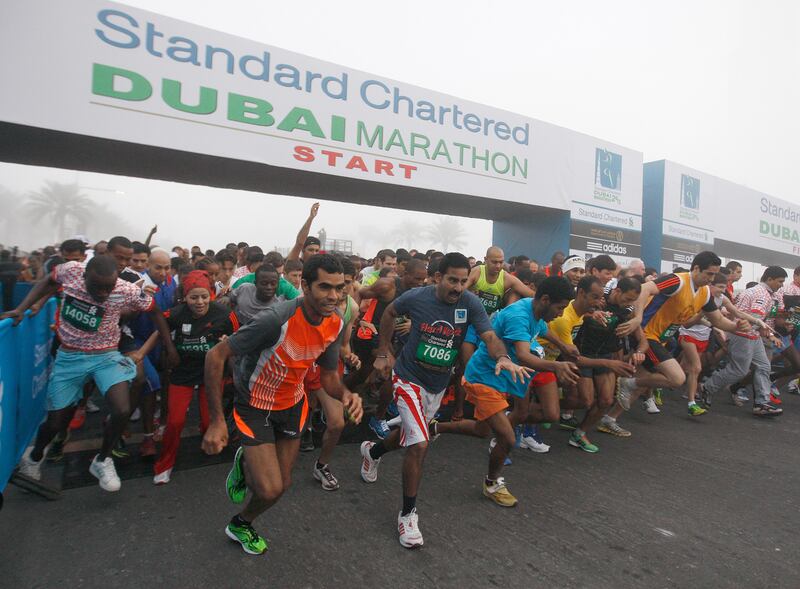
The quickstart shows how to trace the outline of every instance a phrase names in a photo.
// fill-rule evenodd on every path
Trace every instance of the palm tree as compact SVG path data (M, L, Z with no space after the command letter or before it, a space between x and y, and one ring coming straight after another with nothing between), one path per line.
M438 218L427 228L426 232L432 243L441 245L442 251L446 253L451 250L460 248L466 245L465 237L466 233L459 221L455 218L447 216L443 216Z
M29 192L28 201L25 206L28 217L32 220L39 221L49 218L56 227L55 242L64 239L65 223L68 217L72 217L77 223L84 223L92 217L92 209L93 201L81 192L77 183L69 184L64 184L53 181L45 181L45 185L37 192Z
M391 231L391 237L398 246L410 248L417 247L422 247L421 243L423 235L423 228L418 221L411 218L403 218L399 224Z
M6 231L4 232L7 236L8 231L11 227L20 199L19 195L4 186L0 186L0 211L3 215L0 215L0 220Z

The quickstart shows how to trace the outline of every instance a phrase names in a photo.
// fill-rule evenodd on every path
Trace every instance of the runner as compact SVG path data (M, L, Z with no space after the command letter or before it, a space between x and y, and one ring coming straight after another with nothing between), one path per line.
M434 424L434 434L455 433L484 437L494 431L495 437L490 452L488 472L483 484L483 495L502 507L514 507L518 501L508 490L500 474L505 461L516 441L514 428L527 418L527 404L528 378L517 378L512 374L504 372L497 374L495 361L490 357L486 343L482 342L468 364L464 377L468 400L475 406L475 419ZM548 331L547 322L558 318L569 303L573 293L571 286L563 278L553 277L545 280L537 291L535 298L524 298L498 312L491 321L494 331L505 345L513 362L533 370L548 370L556 373L563 382L577 383L579 369L572 363L543 360L544 352L537 339ZM509 415L505 412L509 405L503 395L513 395L514 409Z
M634 313L633 306L638 299L642 288L641 281L629 277L620 279L613 287L610 283L604 292L604 302L598 306L603 312L585 318L575 338L575 342L581 354L578 360L581 378L578 384L578 391L581 402L587 409L583 420L570 437L569 444L590 453L595 453L600 449L588 440L587 433L592 430L614 403L617 376L628 377L633 375L636 367L644 361L646 349L646 341L640 328L635 333L635 338L639 345L635 350L627 338L621 338L615 333L617 326L631 319ZM618 359L620 352L624 352L623 360ZM592 277L596 281L600 280L596 277Z
M733 322L725 319L717 308L706 285L712 282L715 274L719 271L721 262L717 255L708 250L695 255L688 273L668 274L654 281L643 284L641 293L635 305L636 313L635 317L616 328L620 337L631 335L641 325L649 347L645 361L637 370L635 378L618 378L617 403L608 414L604 416L598 430L627 438L631 434L615 423L623 411L629 409L632 401L648 388L678 388L685 382L685 375L678 362L662 344L677 333L680 325L702 310L713 326L725 331L734 332L738 329L745 329L749 324L743 320Z
M435 286L409 290L388 306L384 313L379 330L380 341L374 367L386 377L391 371L395 397L402 420L401 428L376 444L366 441L361 446L363 461L360 474L365 482L374 483L377 479L379 461L383 455L402 446L406 448L403 467L403 505L397 521L400 544L408 549L423 545L415 504L430 436L428 424L435 415L441 402L467 328L472 324L488 347L490 355L496 362L496 371L506 370L522 379L527 370L512 363L503 344L493 332L487 315L478 297L465 290L470 269L466 257L459 253L449 253L439 261ZM393 325L399 315L408 316L412 323L408 339L396 361L392 353Z
M354 351L360 360L361 368L347 381L351 389L367 380L373 392L378 393L378 404L368 423L369 427L381 440L389 434L389 426L386 420L386 412L392 400L392 382L373 369L379 338L379 329L384 311L391 302L408 290L422 286L427 276L426 263L415 259L408 262L406 272L402 278L396 277L381 278L371 286L363 287L359 290L359 295L365 310L358 322L359 327L353 339ZM407 317L399 316L393 327L393 353L396 355L407 340L411 324Z
M374 284L380 277L380 273L384 268L388 268L391 270L397 270L397 255L392 249L382 249L376 256L374 265L371 270L369 268L365 269L363 273L362 285L365 287Z
M496 246L491 246L486 253L483 264L472 269L467 284L467 289L476 294L490 317L506 304L510 304L520 299L533 297L534 291L523 284L519 278L504 270L504 251ZM478 335L472 328L467 334L461 350L455 372L455 397L452 418L457 421L462 418L466 392L463 387L462 380L465 368L480 342ZM517 272L528 272L528 257L518 255L515 260L515 267L522 257L524 262L519 264Z
M144 276L147 269L150 253L150 248L146 245L137 241L132 242L132 252L130 264L130 269L137 273L140 277Z
M297 290L301 289L301 285L303 268L303 264L300 260L294 259L287 259L287 260L284 266L284 271L285 279Z
M252 494L245 508L232 518L224 531L230 538L240 543L246 554L262 554L268 546L251 525L255 518L274 505L290 485L292 469L299 450L299 439L307 421L308 403L302 384L309 367L316 361L321 367L321 382L328 395L341 400L352 422L359 423L362 415L361 400L344 387L337 370L345 323L337 310L345 286L342 265L331 255L321 254L311 258L305 265L303 279L303 297L271 306L229 338L215 346L206 356L205 375L210 414L210 425L203 438L203 450L210 454L218 454L227 443L228 433L222 410L222 374L229 357L236 356L236 397L234 417L244 444L237 451L227 485L229 498L236 504L243 503L248 487Z
M150 314L173 362L177 364L177 354L169 336L169 329L153 299L139 288L119 279L116 261L108 256L96 256L84 267L78 262L69 262L55 267L50 275L38 282L17 308L2 316L12 318L17 325L31 304L46 294L55 294L59 287L63 288L64 298L58 323L58 336L61 343L48 385L47 396L48 415L37 434L35 444L26 450L20 462L20 472L37 480L41 478L41 468L44 450L56 434L67 426L78 402L83 398L83 384L92 379L109 404L111 415L100 450L91 463L90 473L98 479L101 488L107 491L117 491L122 487L111 456L112 449L122 434L130 416L129 383L136 375L136 363L118 352L120 336L119 320L122 313L144 311Z
M186 303L169 309L164 315L173 334L173 340L180 357L180 364L171 370L168 394L168 413L160 454L154 466L153 484L162 485L169 483L177 455L189 405L196 390L198 401L201 433L205 433L209 424L209 415L204 382L204 364L207 353L225 337L235 332L240 327L236 314L218 303L212 301L213 281L206 271L194 270L187 275L182 285ZM154 342L155 333L143 349L145 353Z
M568 279L573 288L577 288L580 281L586 273L585 266L585 262L583 258L577 255L572 255L565 258L562 268L563 276Z
M231 304L235 310L239 321L242 325L246 324L257 314L278 301L292 300L300 294L295 290L293 286L279 276L275 268L270 265L263 264L252 274L253 282L249 282L250 274L238 280L235 287L228 295Z
M686 374L686 394L688 401L688 412L690 416L699 416L707 413L707 409L700 406L696 401L699 377L708 361L706 357L713 330L702 311L681 326L678 340L681 350L680 363ZM737 308L725 295L728 284L728 276L720 271L709 286L715 305L726 310L729 316L746 320L753 324L766 329L766 325L761 319L748 315Z
M562 267L565 260L565 254L560 251L556 251L551 258L551 263L544 268L544 273L548 276L562 276Z
M769 337L779 349L782 344L770 329L758 325L752 326L745 320L739 319L739 327L729 339L728 348L729 352L728 361L724 368L717 370L700 388L701 397L706 406L710 406L713 395L719 391L734 384L746 376L752 367L755 371L753 383L755 392L753 414L757 416L779 416L783 410L770 402L771 383L770 378L771 365L766 353L761 337ZM782 286L787 276L786 270L778 266L769 266L763 273L760 284L746 290L736 301L736 306L739 310L756 316L763 319L775 314L779 305L776 293Z
M732 301L734 297L734 284L740 280L742 276L742 265L737 261L730 261L725 267L731 272L728 275L728 284L726 289L726 293L729 299Z

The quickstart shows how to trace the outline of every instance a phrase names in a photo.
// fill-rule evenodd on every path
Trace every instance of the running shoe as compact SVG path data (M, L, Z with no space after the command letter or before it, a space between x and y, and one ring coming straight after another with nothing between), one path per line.
M131 415L129 419L129 421L134 422L139 421L141 418L141 410L137 407ZM88 408L87 411L88 413Z
M114 448L113 448L111 453L114 458L122 459L129 458L131 455L122 437L120 438Z
M19 463L19 472L26 477L36 480L41 480L41 469L44 462L44 457L38 462L34 461L31 457L33 446L29 446L25 451L22 456Z
M580 449L586 452L591 453L595 453L599 451L598 447L590 442L588 438L585 434L581 437L577 437L574 433L570 436L568 441L569 445Z
M617 379L617 387L616 398L622 408L626 411L630 409L631 397L636 388L636 382L634 378L629 378L621 377Z
M68 429L73 430L80 429L84 425L86 417L86 411L84 407L79 406L76 410L69 424Z
M235 504L240 504L244 501L246 494L246 489L245 472L242 463L244 453L244 449L241 445L237 450L235 454L232 467L226 479L226 492L230 500Z
M386 420L379 419L375 416L371 416L368 423L369 427L377 437L381 439L385 439L390 433L390 429L388 425Z
M231 522L225 529L225 533L230 539L239 543L246 554L256 555L263 554L268 548L267 542L255 531L251 525L241 526L236 525Z
M659 407L663 406L662 389L658 388L653 390L653 397L655 401L655 404Z
M601 420L597 427L597 431L610 434L619 437L631 437L631 432L621 427L614 418L605 415Z
M315 449L313 440L313 436L312 432L310 428L306 428L306 429L301 435L300 452L309 452Z
M740 397L738 393L732 393L731 396L732 403L736 406L739 407L743 406L746 401L746 399L744 400Z
M58 462L62 460L64 456L64 446L71 436L68 429L66 434L62 439L62 435L58 433L50 445L46 457L48 462Z
M576 429L579 425L578 420L573 416L567 418L561 417L559 421L559 427L565 430L572 431Z
M787 389L788 393L800 395L800 379L795 379L790 382Z
M362 480L368 483L372 483L376 482L378 475L378 468L381 458L373 459L370 455L370 450L375 444L370 441L363 441L360 447L362 457L361 474Z
M98 461L99 454L94 457L89 469L90 473L99 480L99 485L103 490L111 492L119 491L121 487L121 482L116 472L114 462L110 456L102 461Z
M171 476L172 468L162 472L155 475L153 479L153 484L158 486L167 484L171 481Z
M780 397L780 392L776 386L772 383L770 394L770 403L774 405L781 405L782 401Z
M330 491L339 490L339 482L330 470L329 465L324 465L320 468L318 468L316 462L313 469L313 477L320 482L323 490Z
M654 397L649 397L643 401L643 407L645 411L649 414L657 414L661 412L656 403Z
M526 449L538 453L547 453L550 449L549 445L545 444L538 431L538 428L534 425L525 425L520 443L520 448Z
M688 414L693 417L702 415L708 412L707 410L701 407L697 403L693 403L688 405Z
M91 413L96 413L100 411L100 407L89 398L86 400L86 404L85 407L86 413L93 414Z
M780 416L783 412L782 408L777 407L769 403L763 403L754 405L753 414L757 416Z
M513 507L517 505L518 501L508 490L505 484L503 477L499 477L492 485L487 485L485 479L483 483L483 495L498 505L505 507Z
M418 517L415 507L408 515L403 516L401 511L398 515L398 525L399 541L402 546L406 548L416 548L422 546L424 542L422 535L418 527Z

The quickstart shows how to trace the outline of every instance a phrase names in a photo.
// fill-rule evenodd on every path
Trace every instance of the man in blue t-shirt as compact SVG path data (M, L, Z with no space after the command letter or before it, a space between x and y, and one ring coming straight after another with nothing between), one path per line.
M514 379L504 372L497 373L486 343L482 342L466 366L463 383L467 400L474 405L475 420L465 420L435 425L435 434L454 433L486 437L493 431L495 438L489 456L488 474L483 484L483 495L502 507L514 507L518 501L508 490L500 473L507 457L515 443L514 427L527 419L529 379ZM544 360L544 350L537 338L547 338L547 323L561 315L573 296L573 289L564 277L549 277L538 286L535 298L524 298L498 312L493 318L492 326L498 338L502 340L513 362L536 371L553 371L560 382L573 384L578 382L578 368L574 363ZM514 411L506 416L507 403L506 395L514 396Z
M429 424L439 407L468 327L472 325L487 348L496 372L508 371L514 379L522 380L529 371L513 363L504 346L492 330L489 319L480 300L466 289L470 267L467 258L459 253L449 253L440 260L438 269L434 276L436 284L407 291L391 303L383 313L379 330L380 338L374 369L388 378L391 370L394 395L402 421L401 427L376 444L368 441L361 444L362 461L361 478L368 483L376 482L378 465L382 455L401 446L406 447L403 469L403 507L398 517L399 542L408 549L423 545L415 507L417 491L421 480L422 466L430 437ZM410 319L411 327L407 340L396 361L392 354L392 336L395 319L401 315Z

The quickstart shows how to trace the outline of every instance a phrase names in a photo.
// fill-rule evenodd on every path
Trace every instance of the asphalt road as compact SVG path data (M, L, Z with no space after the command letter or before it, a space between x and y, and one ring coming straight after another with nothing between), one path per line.
M798 546L800 466L796 453L800 419L800 397L785 397L785 416L762 420L721 400L709 415L692 419L685 415L685 401L673 395L658 416L646 415L638 404L621 422L635 433L629 440L596 433L592 437L602 450L593 456L567 446L567 432L550 430L543 434L553 450L543 455L518 450L505 473L509 488L521 501L516 509L502 509L482 497L480 484L486 468L487 442L479 439L441 436L430 449L418 505L425 547L409 552L398 545L395 527L400 500L400 454L385 457L377 484L365 485L358 476L360 458L356 444L341 445L332 464L342 489L327 494L310 475L315 454L300 455L291 491L255 525L270 542L270 550L261 557L246 556L222 531L234 510L223 491L228 465L218 464L174 472L171 485L155 488L148 477L125 480L120 493L108 494L93 486L66 490L61 500L48 502L9 486L0 520L0 578L4 587L145 587L163 583L171 587L399 587L588 587L714 587L800 587L800 550Z

